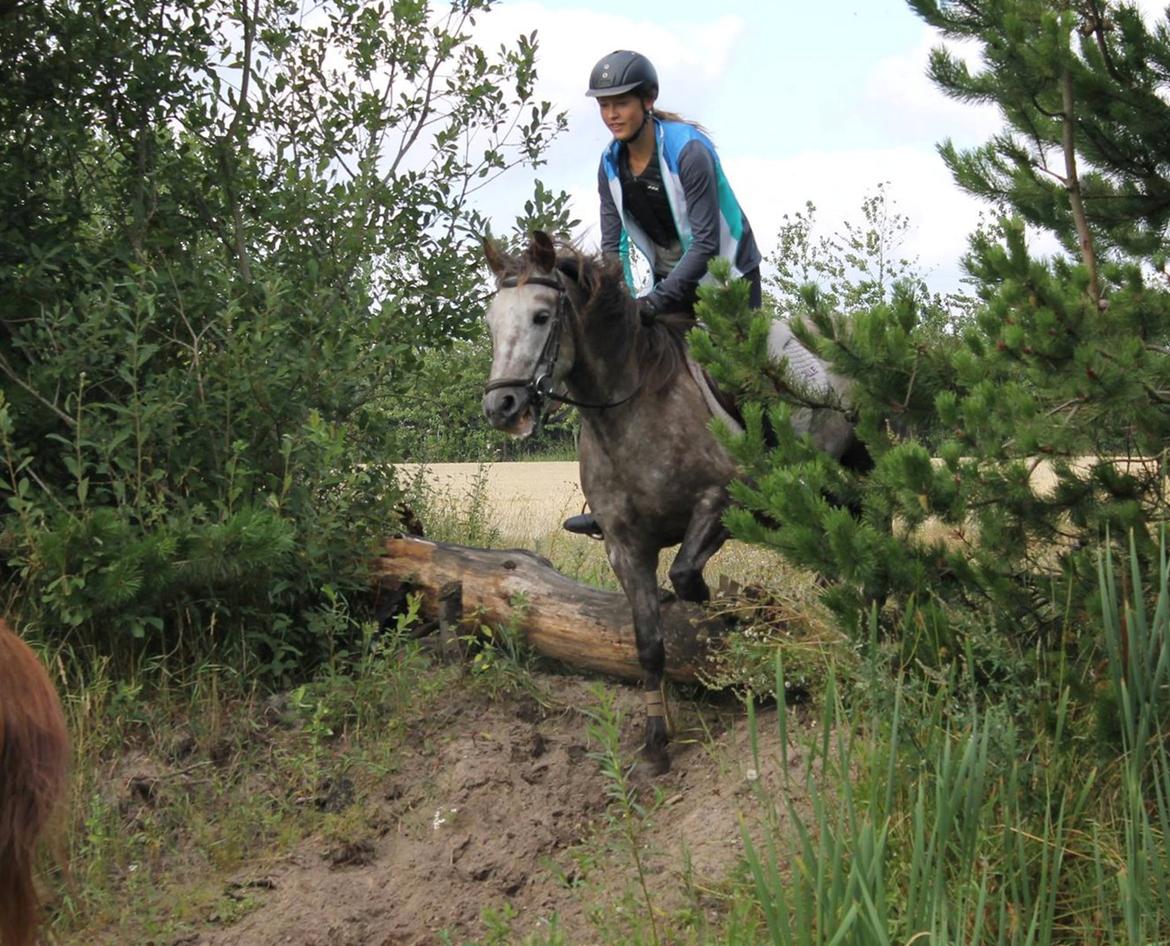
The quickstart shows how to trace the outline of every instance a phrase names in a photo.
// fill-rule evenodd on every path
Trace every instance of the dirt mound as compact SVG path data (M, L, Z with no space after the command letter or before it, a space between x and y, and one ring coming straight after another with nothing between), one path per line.
M530 698L490 700L470 692L452 694L441 716L419 723L396 768L365 802L371 808L358 836L313 839L277 863L257 865L232 881L231 890L256 902L255 908L232 926L215 925L181 941L189 946L416 946L478 939L485 934L484 910L508 917L510 942L557 922L568 943L598 942L598 922L609 923L635 881L629 850L607 816L607 784L586 743L586 720L574 710L550 712ZM664 914L682 904L684 848L689 858L691 888L704 889L724 878L741 852L739 813L752 814L752 780L776 784L775 737L763 741L772 749L756 773L742 714L735 706L676 704L680 731L669 775L639 783L641 804L651 812L639 826L641 851L655 905ZM620 687L615 701L624 718L622 747L633 759L641 733L640 697L634 687ZM590 706L597 699L578 678L551 677L538 680L566 706ZM771 716L761 713L761 731L771 732Z

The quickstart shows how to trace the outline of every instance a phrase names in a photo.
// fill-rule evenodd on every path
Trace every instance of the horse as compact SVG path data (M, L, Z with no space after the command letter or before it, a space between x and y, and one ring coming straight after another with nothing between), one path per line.
M33 863L38 846L49 821L65 796L69 743L62 706L47 673L33 651L0 619L0 946L32 946L39 921L39 903L33 876Z
M731 457L709 427L720 407L703 389L702 377L688 357L685 334L694 321L690 316L658 316L644 323L618 261L585 254L536 230L523 254L511 257L486 240L484 254L498 285L485 314L494 352L481 406L490 424L516 437L530 436L538 427L544 401L551 399L577 406L580 412L579 465L582 490L602 531L607 557L631 605L647 720L642 755L654 775L669 771L668 732L664 687L665 651L659 616L658 563L661 550L679 544L668 576L679 599L706 602L711 595L702 574L705 564L730 536L721 519L730 502L728 485L738 472ZM857 445L843 413L825 408L804 421L820 448L838 458ZM786 329L780 348L793 338Z

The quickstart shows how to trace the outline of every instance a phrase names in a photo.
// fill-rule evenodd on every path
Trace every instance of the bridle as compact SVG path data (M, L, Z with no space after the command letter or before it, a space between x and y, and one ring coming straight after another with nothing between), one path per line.
M522 284L515 275L501 280L498 288L517 288L522 285L537 285L551 288L557 291L557 303L552 325L540 354L535 363L532 375L528 378L509 378L489 379L484 388L484 393L507 387L517 387L525 389L537 413L546 399L557 399L553 393L553 373L560 351L561 340L568 302L568 292L558 272L553 277L529 276Z
M629 394L617 400L600 403L583 402L553 390L553 372L559 357L562 337L570 303L568 290L558 269L550 277L532 275L522 280L517 276L506 277L499 282L498 288L518 288L524 285L537 285L554 289L557 293L557 303L552 326L530 377L489 379L484 388L484 394L503 388L522 388L527 392L538 421L545 401L549 400L587 409L605 410L625 404L638 394L642 386L641 378Z

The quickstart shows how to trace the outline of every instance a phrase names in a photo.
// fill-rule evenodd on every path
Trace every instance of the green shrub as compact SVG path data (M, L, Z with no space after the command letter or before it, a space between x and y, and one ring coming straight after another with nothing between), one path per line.
M68 636L78 652L171 655L176 661L222 649L250 670L281 676L321 658L334 644L313 617L339 597L349 604L346 635L357 635L369 552L394 524L395 403L408 388L422 352L472 333L482 309L479 237L487 224L467 203L475 181L535 161L565 121L532 96L536 47L529 37L489 55L472 44L467 26L488 4L463 4L439 27L414 5L327 4L309 24L288 3L209 0L149 9L128 1L72 0L17 8L0 19L0 192L7 213L0 225L0 483L5 515L0 525L0 572L6 609L45 637ZM563 198L540 188L528 210L548 219L564 216Z

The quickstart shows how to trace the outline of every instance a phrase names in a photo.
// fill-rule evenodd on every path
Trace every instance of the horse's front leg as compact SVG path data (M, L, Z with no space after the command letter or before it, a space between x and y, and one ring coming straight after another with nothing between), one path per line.
M730 501L725 487L711 487L700 496L679 550L670 568L669 577L678 596L683 600L701 603L710 599L710 593L702 573L707 561L727 540L730 534L722 522L722 515Z
M606 531L606 548L610 563L624 590L632 611L639 662L643 672L643 686L646 710L646 722L643 755L653 773L662 774L669 770L668 737L664 688L665 648L661 629L657 583L658 549L640 547Z

